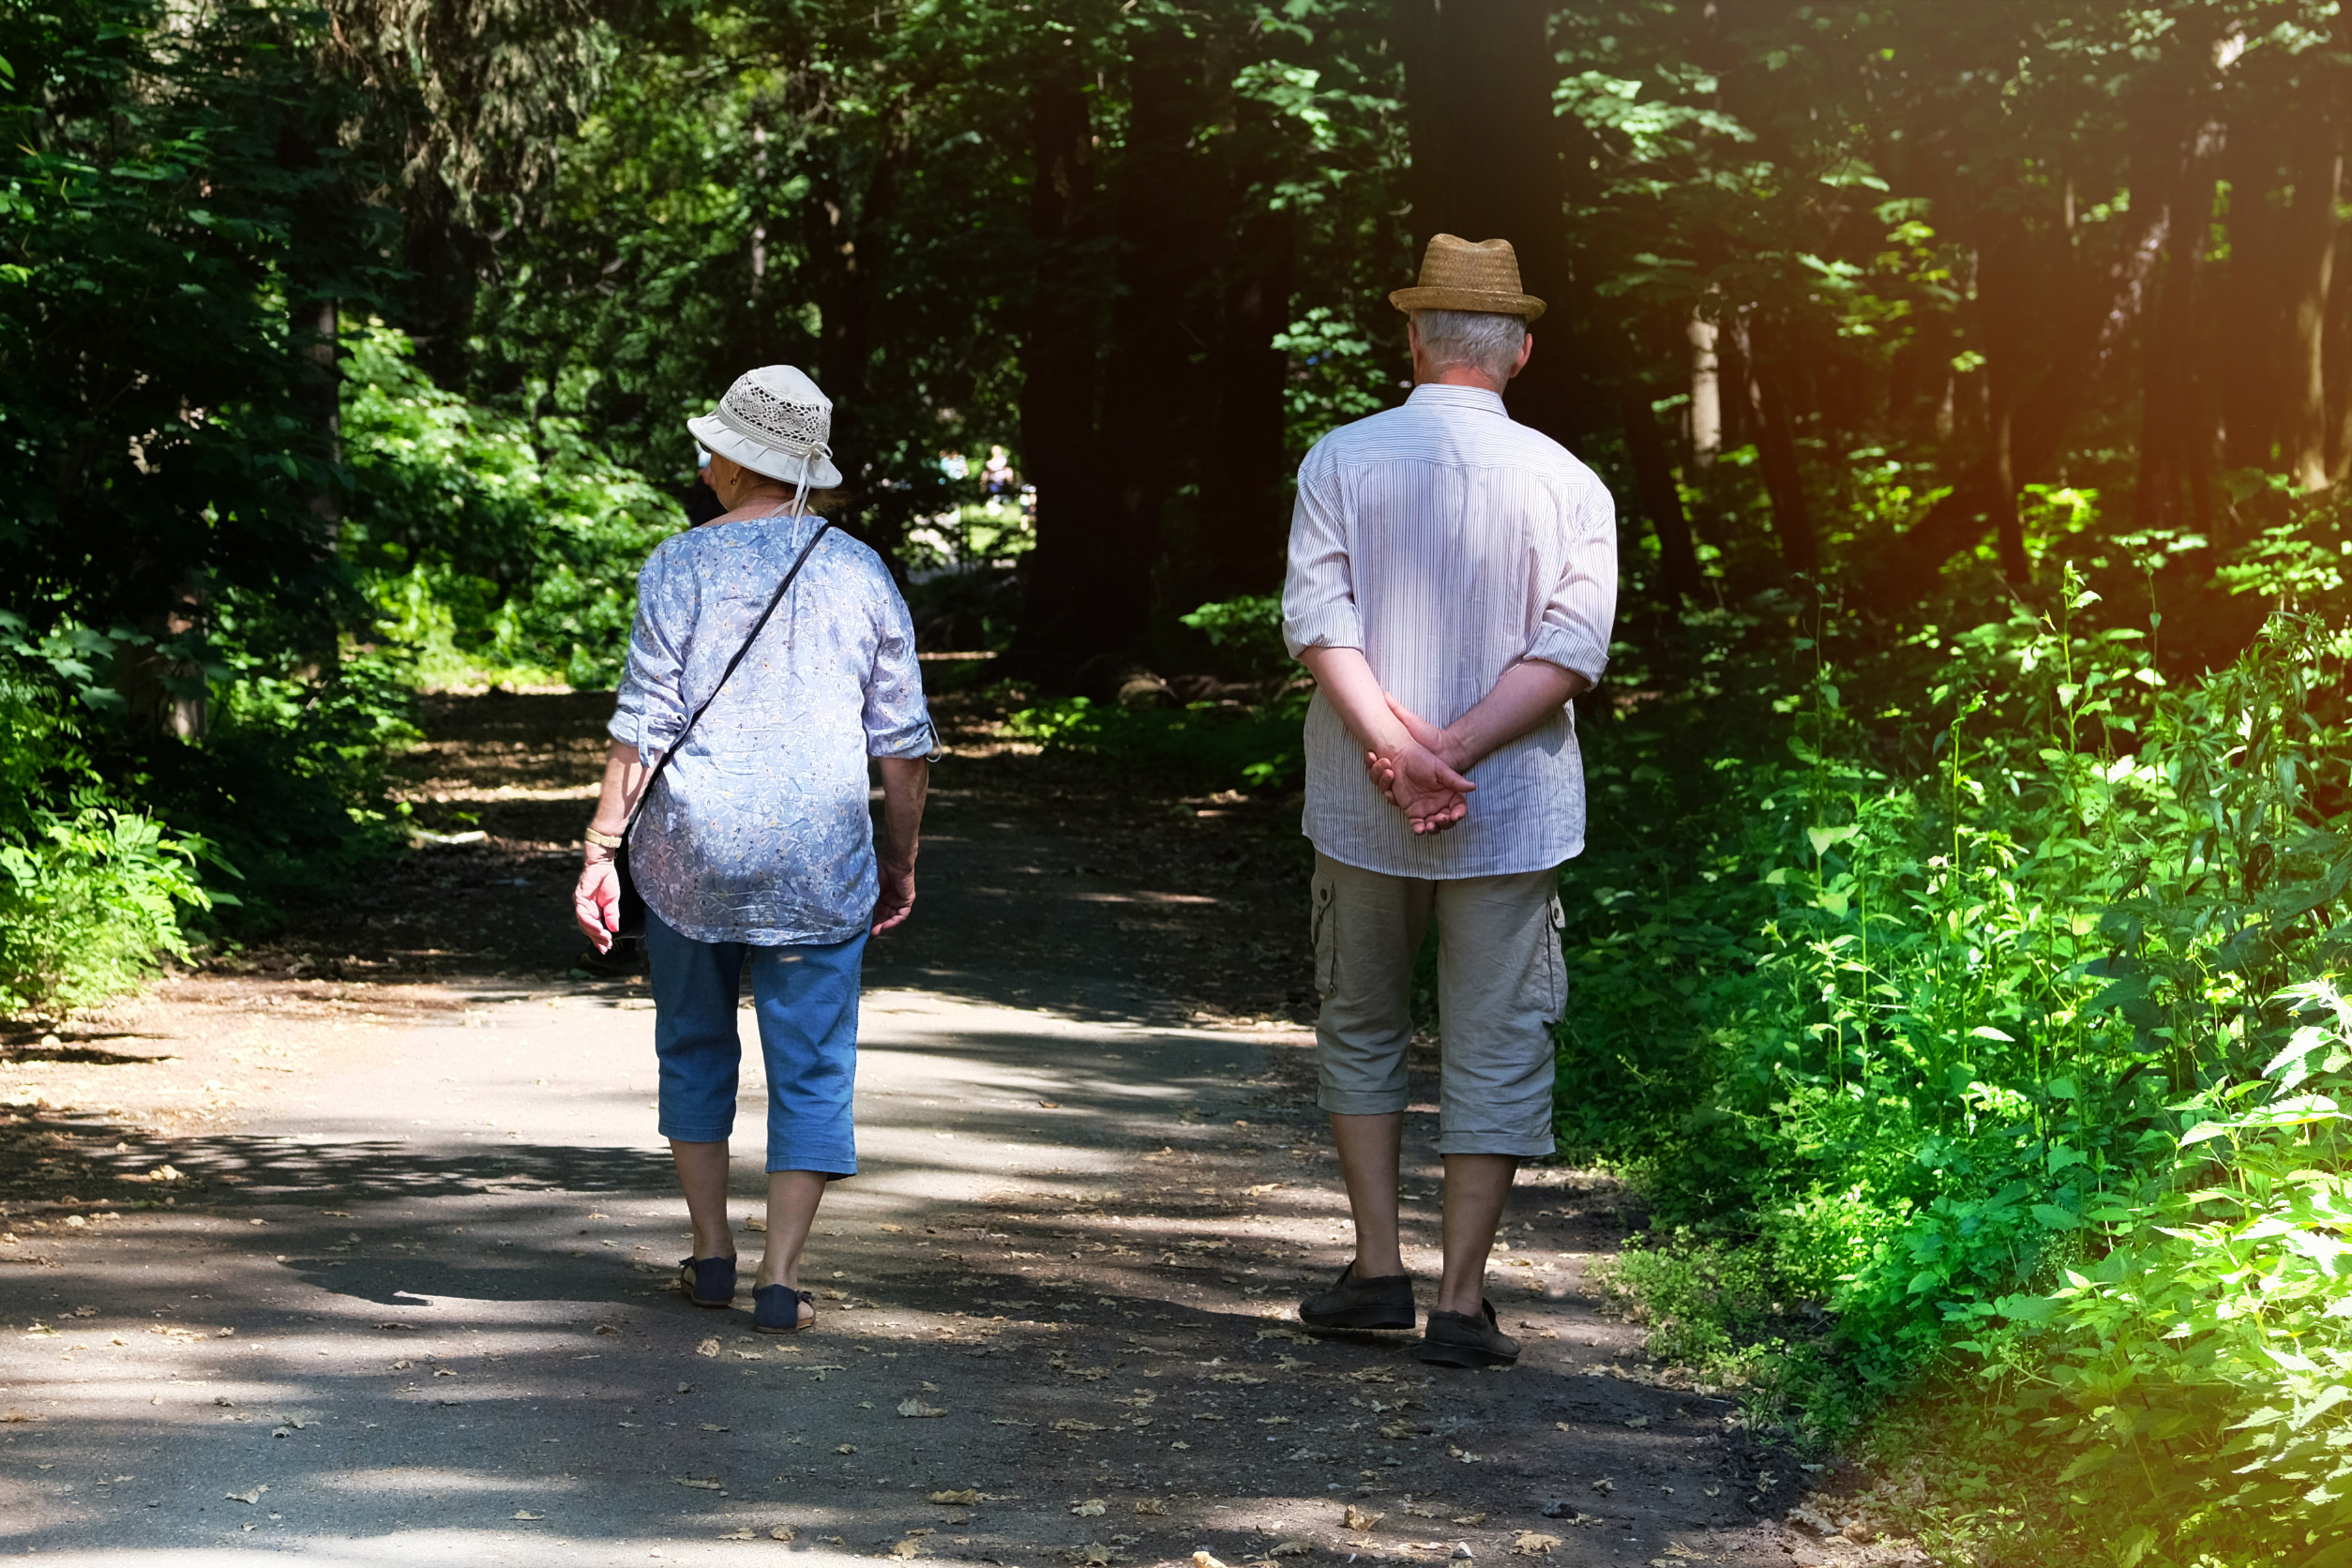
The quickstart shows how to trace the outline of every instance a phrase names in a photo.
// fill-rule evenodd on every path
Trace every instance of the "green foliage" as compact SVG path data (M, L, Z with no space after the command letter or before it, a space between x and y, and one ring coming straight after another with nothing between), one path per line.
M1117 765L1208 790L1295 788L1304 773L1303 726L1308 695L1288 691L1259 704L1196 702L1181 708L1130 708L1079 697L1046 701L1012 711L1005 721L1004 733L1045 746L1098 756Z
M2343 958L2352 845L2326 824L2346 787L2337 686L2352 643L2312 619L2281 615L2236 665L2175 690L2156 671L2145 635L2086 621L2098 597L2069 580L2055 605L1837 671L1780 669L1784 698L1747 704L1741 729L1663 703L1595 736L1594 785L1630 832L1587 854L1567 881L1585 904L1569 935L1587 979L1561 1033L1562 1138L1633 1170L1670 1231L1617 1276L1654 1318L1653 1347L1774 1393L1802 1432L1834 1440L1887 1394L1969 1364L1985 1368L2009 1425L2070 1443L2073 1529L2103 1529L2128 1507L2150 1560L2186 1561L2206 1547L2284 1549L2333 1502L2327 1382L2339 1374L2352 1297L2339 1241L2344 1151L2333 1098L2346 1060L2330 972ZM1711 795L1688 790L1692 758L1712 751ZM1832 1315L1829 1338L1810 1344L1798 1307Z
M1289 672L1293 665L1281 635L1281 601L1279 596L1255 596L1205 604L1178 618L1181 624L1201 633L1213 646L1223 651L1241 664L1248 675L1260 679L1276 678Z
M151 815L126 806L107 792L83 746L68 686L11 617L0 616L0 1012L33 1012L53 1017L98 1003L145 977L158 955L189 956L181 910L203 912L235 898L208 892L196 874L200 861L234 876L202 837L172 833ZM80 651L89 652L104 640L84 639ZM53 643L71 650L75 640L60 636ZM70 653L54 661L79 666Z
M373 321L353 334L343 427L355 489L341 545L390 640L416 651L420 679L445 684L487 677L561 679L581 688L612 685L626 661L636 572L655 545L684 523L676 504L598 449L575 419L505 415L439 388L416 365L406 336Z
M69 814L36 810L30 835L0 841L0 1008L61 1015L128 989L152 972L157 956L190 957L179 918L180 906L208 911L215 902L194 872L210 849L201 838L171 835L152 816L107 805L96 791L79 797Z

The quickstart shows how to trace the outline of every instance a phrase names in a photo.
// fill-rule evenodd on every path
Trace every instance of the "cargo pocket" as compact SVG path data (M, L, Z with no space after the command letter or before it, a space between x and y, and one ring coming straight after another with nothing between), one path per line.
M1564 1016L1569 997L1569 982L1562 943L1565 923L1564 909L1559 897L1555 895L1550 902L1548 930L1545 943L1547 981L1545 1023L1559 1022Z
M1329 1000L1336 988L1335 884L1328 876L1319 873L1314 879L1311 891L1311 936L1314 957L1314 982L1319 996Z

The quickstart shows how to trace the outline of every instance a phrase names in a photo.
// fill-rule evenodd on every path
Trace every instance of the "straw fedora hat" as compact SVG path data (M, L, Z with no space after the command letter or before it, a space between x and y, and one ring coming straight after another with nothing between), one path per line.
M691 433L706 448L761 475L796 485L802 492L837 487L843 481L827 445L832 404L809 377L794 367L774 364L740 375L711 413L686 421Z
M1416 287L1392 292L1388 300L1400 310L1444 309L1516 315L1532 324L1546 309L1545 301L1523 293L1515 253L1509 241L1499 239L1471 243L1448 234L1433 234L1425 250Z

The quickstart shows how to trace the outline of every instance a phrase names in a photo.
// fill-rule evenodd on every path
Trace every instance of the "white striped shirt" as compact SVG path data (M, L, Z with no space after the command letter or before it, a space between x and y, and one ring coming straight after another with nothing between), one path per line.
M1526 658L1552 663L1597 681L1607 659L1617 587L1614 501L1591 471L1549 438L1510 420L1500 396L1477 387L1424 384L1401 405L1331 432L1312 448L1300 468L1284 598L1284 637L1292 654L1316 646L1360 648L1384 690L1431 723L1446 726L1477 703L1510 666ZM1304 831L1319 850L1342 863L1386 874L1438 880L1551 868L1582 852L1586 820L1584 776L1569 708L1485 760L1467 775L1477 786L1463 822L1442 833L1419 837L1367 778L1361 747L1319 693L1307 716Z

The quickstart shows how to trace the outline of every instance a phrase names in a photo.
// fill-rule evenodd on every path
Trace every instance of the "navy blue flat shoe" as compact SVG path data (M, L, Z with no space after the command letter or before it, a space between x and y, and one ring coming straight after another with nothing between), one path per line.
M697 1259L690 1258L681 1260L679 1283L688 1300L695 1305L710 1308L723 1308L732 1305L737 1275L735 1256Z
M813 1324L813 1292L777 1284L754 1288L754 1330L759 1333L775 1334L796 1333ZM800 1311L803 1304L810 1306L812 1315L808 1322L802 1321Z

